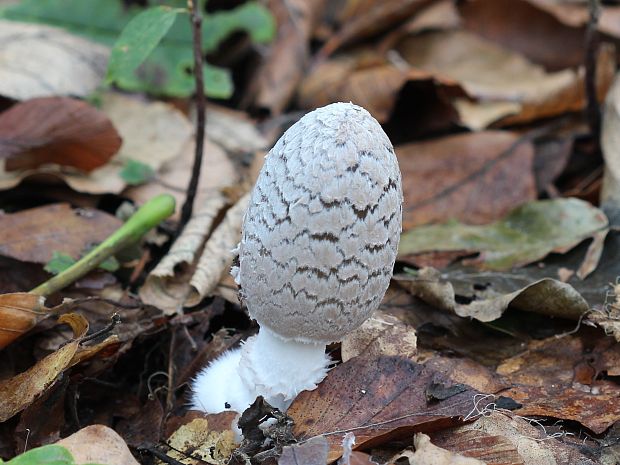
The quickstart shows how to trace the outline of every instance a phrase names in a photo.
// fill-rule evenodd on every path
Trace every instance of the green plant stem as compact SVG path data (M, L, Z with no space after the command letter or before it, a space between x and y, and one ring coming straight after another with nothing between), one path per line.
M162 194L151 199L136 211L124 224L90 252L70 267L33 289L31 293L44 296L48 296L69 285L96 267L102 262L126 247L136 242L147 232L172 214L175 208L175 198L168 194Z

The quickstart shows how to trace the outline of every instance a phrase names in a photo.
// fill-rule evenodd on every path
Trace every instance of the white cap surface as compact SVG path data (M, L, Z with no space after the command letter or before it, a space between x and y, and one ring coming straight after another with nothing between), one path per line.
M253 192L244 220L239 253L238 280L242 298L252 318L284 338L306 341L330 342L339 340L366 320L379 305L388 287L397 253L402 221L402 192L400 171L391 143L379 124L365 109L350 103L335 103L308 113L284 133L267 156Z

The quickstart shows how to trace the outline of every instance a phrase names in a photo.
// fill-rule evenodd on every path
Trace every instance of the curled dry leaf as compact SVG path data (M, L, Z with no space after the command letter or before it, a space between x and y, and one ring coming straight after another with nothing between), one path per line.
M106 426L97 424L88 426L61 440L56 443L68 449L73 456L76 463L81 464L95 463L102 465L139 465L131 453L127 445L121 436L112 429Z
M547 315L573 319L577 320L589 310L589 306L585 299L570 285L553 279L547 278L534 282L513 292L502 294L492 290L483 291L467 304L458 303L453 285L449 281L445 280L437 270L430 268L422 268L415 277L407 277L399 276L395 278L412 293L431 305L438 308L455 313L462 317L470 317L485 322L492 321L500 317L508 307Z
M75 339L69 342L56 351L40 360L31 368L11 378L0 381L0 422L4 422L31 404L37 397L54 383L60 373L69 367L78 349L79 339L83 337L88 330L88 324L82 316L75 314L67 314L60 317L59 322L69 324L73 330Z
M317 22L324 8L325 0L270 0L270 8L276 19L277 25L277 38L270 48L267 57L256 73L254 105L260 108L267 109L272 115L281 113L289 103L308 64L310 39Z
M604 169L604 175L600 200L602 208L614 219L620 217L620 107L620 75L616 75L614 82L610 89L606 98L602 125L601 146L605 162Z
M68 203L47 205L10 214L0 214L0 229L2 233L2 241L0 245L0 254L20 261L47 264L52 258L54 252L60 252L68 255L76 259L90 247L104 240L122 224L118 218L98 210L88 208L82 209L72 209Z
M0 95L19 100L48 96L72 96L85 97L94 91L100 83L105 74L109 52L107 48L72 35L59 29L37 24L29 24L0 20Z
M8 110L0 113L0 158L10 158L5 163L5 169L9 171L15 170L34 169L41 165L51 163L63 166L73 167L85 172L89 172L105 164L121 147L121 139L111 122L104 113L85 102L65 97L49 97L29 100L15 105Z
M403 189L405 201L403 216L403 227L405 231L416 225L444 221L455 218L470 224L481 224L498 219L522 203L536 198L536 188L533 170L534 148L530 141L522 138L516 133L500 131L486 131L454 135L428 141L397 146L395 150L403 176ZM502 179L501 184L496 181Z
M213 227L213 223L218 214L227 202L224 196L215 190L213 196L201 205L201 209L195 212L192 218L187 224L182 233L172 246L169 252L150 273L139 292L142 301L160 308L167 314L177 313L183 306L189 292L189 281L194 271L193 265L200 253L205 239Z
M415 432L441 428L458 422L472 411L474 397L478 392L465 386L444 400L429 400L426 396L426 389L434 383L443 383L448 386L452 383L439 373L400 357L375 356L358 356L334 368L316 390L301 392L286 413L295 421L294 434L300 441L319 435L325 435L330 445L329 461L337 460L342 453L342 439L347 431L355 433L357 448L365 449L393 439L407 437Z
M251 193L247 193L237 201L235 205L228 210L224 219L217 227L207 242L190 282L191 289L185 304L190 306L197 305L202 299L215 289L223 273L228 271L232 264L234 256L233 250L237 245L241 237L241 227L244 215L247 209Z

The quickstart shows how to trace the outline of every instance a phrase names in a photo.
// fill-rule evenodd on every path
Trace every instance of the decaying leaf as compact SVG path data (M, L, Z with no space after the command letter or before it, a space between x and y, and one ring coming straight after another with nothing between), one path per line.
M94 463L102 465L138 465L138 463L131 453L122 437L112 429L106 426L97 424L88 426L61 440L56 443L68 449L75 459L76 463L83 464L87 464Z
M328 457L329 445L325 437L318 436L302 443L283 447L281 455L278 460L278 465L323 465L327 463Z
M102 211L88 208L80 209L72 209L67 203L61 204L51 204L10 214L0 214L0 229L2 233L2 240L0 244L0 254L20 261L46 264L52 259L54 252L61 252L77 259L90 247L102 241L118 228L122 224L119 219Z
M31 368L11 378L0 381L0 422L4 422L28 406L44 391L55 382L57 376L65 370L70 364L78 349L79 339L85 335L88 330L88 324L82 316L75 314L65 314L59 318L59 322L69 324L73 330L75 339L71 341L53 353L40 360Z
M87 173L105 164L121 147L121 139L111 122L104 113L82 101L64 97L49 97L33 99L19 103L0 114L0 158L10 158L5 163L5 170L34 169L41 165L50 163L76 168Z
M455 313L462 317L470 317L485 322L492 321L500 317L509 306L518 309L553 316L577 320L589 310L589 306L585 299L569 284L549 278L545 278L527 285L511 292L503 293L491 288L480 290L473 300L470 295L476 290L463 294L472 300L468 303L458 303L454 286L436 270L431 268L423 268L413 277L398 276L397 279L412 293L433 306Z
M208 419L202 418L197 418L182 426L173 433L167 441L171 449L167 455L187 465L199 465L204 462L212 464L224 465L229 462L233 450L237 448L237 444L234 438L234 433L230 430L220 431L210 430Z
M247 193L237 201L235 205L228 210L224 219L217 227L207 242L190 282L191 289L185 304L191 306L196 305L216 287L223 273L229 270L234 256L233 250L237 245L241 237L241 226L250 198L251 193Z
M109 52L106 47L98 45L55 28L36 24L26 24L0 20L0 95L19 100L49 96L72 96L85 97L96 89L105 74Z
M620 404L614 400L620 396L620 388L617 383L604 379L597 379L597 373L615 368L620 355L617 345L611 340L598 344L593 348L586 348L590 344L587 336L567 336L560 338L555 337L540 341L531 342L526 351L521 354L506 360L498 366L497 371L514 385L502 394L510 397L523 405L514 413L527 416L543 416L577 421L596 433L600 434L620 419ZM611 357L611 352L615 352L615 357Z
M401 357L373 356L358 356L333 369L316 390L301 392L286 413L295 421L294 434L300 441L319 435L326 435L330 446L329 461L337 459L342 453L342 440L346 432L351 431L355 433L357 447L363 449L391 439L406 437L414 432L445 427L456 422L472 411L474 397L478 392L466 386L444 400L428 400L426 390L431 384L441 382L448 386L453 384L442 375L422 365L417 364Z
M432 434L432 441L441 447L481 460L489 465L536 465L545 464L554 465L571 464L594 465L596 462L582 454L576 449L565 443L552 439L563 436L562 432L547 433L541 425L508 412L490 411L472 423Z
M592 237L608 227L608 220L603 212L584 201L574 198L559 199L530 202L514 210L501 220L485 226L472 226L454 222L438 225L421 226L404 233L401 239L399 253L401 257L411 254L439 251L458 251L466 255L479 252L478 258L467 261L481 269L498 270L506 270L531 263L541 259L551 252L566 252L584 240Z
M341 356L343 363L361 354L368 354L388 356L400 356L413 359L417 352L417 340L414 328L403 323L397 318L381 311L375 311L371 317L358 328L345 336L341 344Z
M602 125L601 146L605 161L604 168L604 175L600 200L602 209L607 212L610 217L616 218L620 216L620 106L620 75L617 75L614 82L607 95L605 102L605 107Z
M463 456L437 446L432 443L430 437L422 433L418 433L413 437L415 452L406 451L394 457L391 462L398 461L398 463L413 465L487 465L486 463L474 458Z
M536 189L533 170L534 148L530 141L521 139L517 133L499 131L486 131L453 135L428 141L397 146L396 151L403 176L403 192L406 200L403 211L403 227L405 231L416 225L456 219L468 224L482 224L498 219L525 201L536 199ZM404 235L402 248L407 246L407 235Z

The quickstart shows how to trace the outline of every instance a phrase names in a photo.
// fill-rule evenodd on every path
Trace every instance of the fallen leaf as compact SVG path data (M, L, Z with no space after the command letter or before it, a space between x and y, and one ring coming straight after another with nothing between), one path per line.
M121 139L111 122L104 113L84 102L64 97L49 97L33 99L17 104L0 114L0 158L8 158L5 167L8 171L19 169L34 169L41 165L49 163L73 167L86 173L105 164L121 147Z
M476 0L458 5L464 28L500 45L520 53L533 62L544 66L548 71L580 66L584 59L585 31L583 27L574 27L564 24L548 12L535 6L526 0ZM506 8L510 8L511 15L506 15ZM565 3L561 8L572 8Z
M433 306L454 313L462 317L470 317L485 322L492 321L501 317L508 307L553 316L578 320L589 310L589 306L585 299L569 284L548 278L541 279L511 292L501 293L489 286L484 287L474 299L470 298L475 288L463 295L468 297L469 303L458 303L453 284L436 270L428 268L423 268L413 277L405 277L401 276L397 278L411 293Z
M308 64L310 51L309 46L311 35L324 8L325 0L295 1L272 0L268 3L277 23L277 36L255 75L253 85L255 90L254 105L259 108L266 110L272 115L278 115L286 108L294 94Z
M585 104L583 68L576 71L569 69L550 73L518 54L468 32L456 30L433 32L408 37L399 44L397 50L410 66L459 83L475 102L458 97L453 102L459 113L461 122L472 129L482 129L497 121L504 125L521 123L582 109ZM615 69L613 51L610 47L602 47L598 62L597 84L598 96L602 98L610 84Z
M432 444L430 437L422 433L417 433L414 437L414 444L415 452L397 455L392 460L392 462L399 460L399 463L407 463L410 465L486 465L486 463L471 457L466 457L452 452ZM407 462L402 461L406 458Z
M26 24L9 21L0 20L0 95L19 100L50 96L70 96L85 97L97 88L105 74L109 52L105 47L74 36L56 28L35 24Z
M513 414L506 412L491 411L482 416L472 423L431 434L433 442L442 447L481 460L489 465L534 465L547 464L552 465L571 464L594 465L594 461L583 455L576 449L546 433L543 427Z
M234 439L234 434L230 429L222 432L210 430L207 418L197 418L187 424L183 425L172 434L168 440L168 444L171 448L168 455L176 460L182 460L189 465L198 465L205 462L215 464L224 465L229 462L233 450L237 448L237 444ZM187 456L191 453L191 457Z
M592 338L585 335L581 337L576 336L554 337L540 341L532 341L525 352L506 360L497 367L497 372L507 378L514 386L502 393L522 404L521 408L515 411L519 415L535 415L577 421L597 434L604 432L608 427L620 420L620 404L614 401L620 394L620 387L612 381L604 379L596 379L596 372L606 367L600 363L605 361L604 354L609 345L599 346L598 350L589 350L587 346Z
M252 193L247 193L237 201L237 203L228 210L223 220L217 227L206 243L190 282L190 289L185 305L192 306L197 305L202 299L213 291L219 282L222 274L228 271L232 264L234 255L233 251L241 238L241 230L243 219Z
M591 238L608 228L608 220L603 212L584 201L574 198L562 198L530 202L515 209L502 219L490 224L481 226L451 222L440 225L421 226L411 229L402 235L399 250L400 257L431 251L463 251L465 255L479 253L478 257L467 262L481 269L502 271L539 261L552 252L565 253L586 239Z
M88 208L80 209L73 209L70 205L63 203L42 206L10 214L0 214L0 229L2 233L2 241L0 245L0 254L20 261L46 264L52 259L54 252L61 252L76 259L89 248L104 240L122 224L118 218L98 210Z
M330 445L329 462L338 459L342 453L342 440L346 432L354 432L358 448L365 449L392 439L406 437L414 432L440 428L460 421L473 409L473 398L478 392L468 388L444 401L428 401L425 395L426 388L432 383L444 380L449 383L443 376L427 368L400 357L368 357L360 356L352 359L333 369L316 390L301 392L286 413L295 421L294 434L300 441L319 435L325 435Z
M533 169L534 149L531 143L515 133L499 131L485 131L483 132L452 135L428 141L396 146L396 151L403 178L403 192L405 200L403 211L403 229L407 231L414 226L456 218L468 224L479 224L498 219L523 202L537 198ZM408 239L405 233L400 254L406 253Z
M326 465L328 458L329 445L324 436L318 436L302 443L283 447L281 455L278 460L278 465Z
M207 138L222 148L229 154L239 157L247 156L248 153L253 153L267 149L269 144L267 140L257 128L257 123L246 114L246 113L215 105L209 102L207 111L209 116L206 121L205 130Z
M74 339L53 353L40 360L31 368L11 378L0 381L0 422L4 422L30 405L37 397L54 383L57 378L70 364L78 349L79 339L85 335L88 330L88 324L84 318L76 314L64 314L59 319L59 323L66 323L70 325L74 333Z
M160 102L145 102L120 94L108 93L103 96L101 109L110 119L124 140L119 152L104 165L87 174L76 173L63 170L59 166L47 165L34 170L7 171L6 166L0 167L0 190L16 186L23 179L36 174L44 174L62 179L72 188L78 191L95 194L110 193L119 193L128 185L122 175L123 169L128 159L144 163L156 171L166 162L177 160L192 143L192 126L188 119L171 105ZM134 189L145 187L141 186Z
M45 301L44 297L28 293L13 293L0 295L0 350L2 349L35 326L37 322L46 317L49 313L49 309L44 306Z
M83 464L94 463L102 465L139 465L127 446L122 437L112 429L103 425L90 425L59 441L56 444L67 448L75 459L76 463Z
M358 328L345 336L341 344L341 359L345 362L361 354L371 354L377 356L401 356L413 360L417 352L417 341L415 329L403 323L396 317L380 311L375 311L372 316L368 319Z

